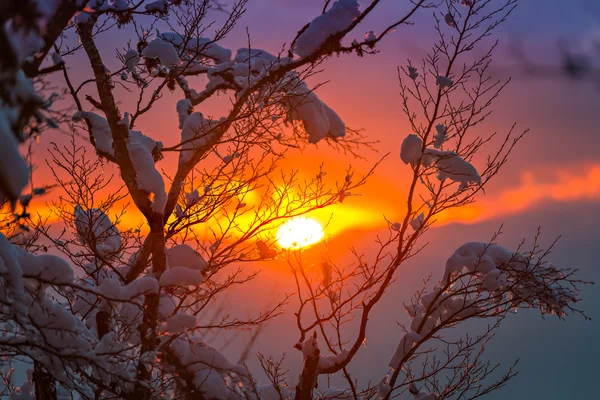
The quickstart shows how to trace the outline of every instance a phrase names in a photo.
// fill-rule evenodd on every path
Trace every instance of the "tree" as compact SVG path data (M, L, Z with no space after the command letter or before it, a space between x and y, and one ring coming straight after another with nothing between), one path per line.
M14 391L10 372L3 372L8 394L17 398L35 392L36 398L56 398L66 391L88 398L389 398L406 392L418 399L477 398L503 386L516 372L511 368L495 377L497 366L481 357L486 343L512 309L537 307L543 315L582 313L576 306L579 283L572 269L560 269L545 261L549 252L538 245L509 251L495 243L499 233L487 242L464 244L448 260L443 277L419 289L406 309L412 319L391 357L388 373L375 386L354 380L348 369L365 338L369 316L399 273L399 266L422 249L419 240L441 211L471 203L503 166L522 135L513 126L485 162L476 157L495 135L475 136L472 129L485 122L493 102L507 82L494 81L487 73L496 43L489 38L516 6L516 0L449 0L438 5L415 0L395 22L348 44L358 26L380 3L376 0L361 8L356 0L326 1L321 12L277 55L253 47L250 41L234 55L219 44L242 17L248 2L241 0L227 7L212 1L91 1L63 0L46 9L36 3L8 6L1 38L13 51L3 57L2 139L11 145L0 150L22 170L15 180L2 163L0 189L7 201L6 229L16 233L28 229L36 235L17 242L18 234L0 235L1 352L11 362L31 362L35 365L27 383ZM377 51L378 43L424 9L432 9L439 38L424 61L397 69L405 113L412 128L402 144L400 156L411 176L403 221L389 223L389 236L380 239L377 257L367 260L357 252L354 265L339 265L325 258L318 277L304 266L301 249L279 249L271 231L282 222L343 201L373 173L359 176L350 169L337 183L329 182L322 167L306 182L294 171L277 175L277 166L286 153L319 141L359 157L370 143L356 131L347 128L341 118L305 83L329 56L365 57ZM303 369L292 390L280 360L258 355L270 384L258 385L255 372L229 360L204 340L206 333L253 328L257 336L263 323L277 316L286 301L297 303L298 349L303 355ZM65 114L73 117L71 144L52 147L47 160L62 196L53 207L66 228L58 234L43 220L34 221L26 211L32 196L42 195L51 185L31 186L31 194L20 194L30 178L30 169L17 151L15 137L23 141L48 127L64 124ZM241 265L263 263L276 257L286 259L298 288L294 298L285 298L243 321L215 308L213 300L233 286L248 283L257 272L247 272ZM183 97L169 108L179 116L180 141L166 145L137 130L135 123L156 108L166 89ZM97 44L105 32L119 28L136 38L117 54L123 66L111 73ZM31 77L41 85L48 74L60 70L73 108L60 114L41 86L35 91ZM231 105L218 120L195 110L221 92L230 96ZM453 339L448 330L467 320L489 320L483 333ZM67 66L73 54L84 54L93 76L76 83ZM315 387L319 376L341 371L347 381L346 389ZM144 217L134 229L119 221L133 207ZM118 108L120 96L137 96L136 110L128 113ZM177 155L172 176L158 171L171 153ZM44 253L39 236L63 253L62 258ZM187 80L200 75L208 79L202 91ZM103 163L114 166L119 178L100 173ZM465 56L477 47L486 50L473 61ZM248 205L249 193L259 193L259 201ZM226 16L218 27L213 21L213 13ZM356 331L346 325L354 317L360 322ZM95 152L77 135L83 130ZM197 226L209 226L207 235L198 235ZM122 189L115 191L113 180L122 179ZM52 65L42 66L52 48ZM32 52L18 53L25 43Z

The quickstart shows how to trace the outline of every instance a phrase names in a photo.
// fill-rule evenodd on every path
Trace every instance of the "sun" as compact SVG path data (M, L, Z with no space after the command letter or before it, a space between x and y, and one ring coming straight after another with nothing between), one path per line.
M296 217L288 220L280 226L277 232L276 237L278 243L281 247L286 249L307 247L320 241L324 235L323 227L315 220L304 217Z

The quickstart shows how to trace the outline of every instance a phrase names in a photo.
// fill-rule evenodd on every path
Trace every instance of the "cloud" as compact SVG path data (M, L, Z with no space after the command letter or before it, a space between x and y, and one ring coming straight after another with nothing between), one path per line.
M494 219L524 214L543 203L563 203L583 201L600 202L600 162L591 164L560 166L556 167L546 166L542 169L531 169L522 172L519 179L510 187L504 180L502 187L489 188L486 194L479 195L475 203L462 207L447 210L438 215L434 227L452 223L475 224ZM333 238L345 232L371 232L387 227L386 218L392 222L403 219L406 203L406 196L403 178L396 184L391 184L387 175L374 174L364 187L360 188L351 198L327 208L311 212L310 216L318 220L325 228L326 236ZM135 228L143 217L133 208L129 206L128 213L120 220L124 227ZM47 223L56 223L56 215L51 214L49 206L37 203L31 210L34 215L38 213L48 218ZM338 178L346 175L342 163L333 161L328 164L333 176ZM253 206L258 201L249 197L244 201ZM241 218L242 225L247 218ZM274 225L273 232L278 228Z
M600 200L600 164L591 164L582 166L558 167L551 177L542 178L543 173L539 171L527 171L522 173L519 183L512 187L507 187L499 192L493 192L485 196L480 196L476 203L441 214L437 221L442 224L454 222L467 223L475 223L500 217L524 213L543 202L559 202L596 201Z
M546 166L542 169L530 169L522 172L519 178L511 180L515 183L509 186L510 180L496 181L494 187L488 187L487 193L476 196L476 202L463 207L450 209L439 214L434 227L452 223L473 224L500 218L524 214L534 209L542 203L562 203L586 201L593 202L600 202L600 163L594 164L555 166ZM392 222L403 219L405 208L406 190L402 183L391 185L389 181L375 175L370 183L372 190L364 190L364 196L352 199L324 210L318 216L325 222L324 217L333 214L327 233L333 236L345 231L373 231L386 227L385 215Z

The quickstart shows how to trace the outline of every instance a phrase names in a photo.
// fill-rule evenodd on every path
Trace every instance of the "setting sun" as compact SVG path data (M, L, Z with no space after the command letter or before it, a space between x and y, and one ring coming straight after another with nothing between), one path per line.
M317 221L303 217L296 217L289 220L282 224L277 233L276 237L279 245L284 248L297 248L306 247L318 242L323 238L324 234L323 228Z

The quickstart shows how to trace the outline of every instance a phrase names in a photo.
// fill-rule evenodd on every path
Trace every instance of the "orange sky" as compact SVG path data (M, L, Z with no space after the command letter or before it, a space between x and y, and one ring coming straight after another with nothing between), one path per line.
M359 362L369 374L387 363L390 343L397 343L398 332L390 321L402 313L399 301L407 301L428 273L439 274L443 258L467 237L489 238L492 233L482 222L524 215L546 203L558 204L577 217L574 227L565 228L572 238L566 238L563 261L571 265L592 266L597 277L595 242L588 251L574 244L581 235L592 233L590 243L595 240L597 215L589 215L589 210L571 209L582 200L600 206L600 163L597 153L600 143L597 87L566 80L546 81L519 76L505 66L511 62L507 48L511 38L522 38L535 61L545 61L557 52L555 41L571 28L585 29L586 22L581 15L568 19L577 9L576 5L556 0L523 0L507 24L499 29L500 46L494 58L499 78L515 77L498 101L486 124L477 128L476 134L503 133L516 121L521 129L531 128L531 132L517 148L506 166L474 204L439 215L437 226L447 226L430 234L450 237L425 258L415 260L411 276L410 265L375 314L372 326L381 327L375 340L369 340L369 351L359 352ZM415 17L415 25L401 27L383 43L379 54L362 58L344 55L335 57L323 64L324 72L310 83L329 81L316 93L353 128L364 128L367 137L380 141L376 147L380 153L366 153L370 161L361 161L339 155L323 146L307 148L303 154L292 152L282 164L283 169L302 168L309 177L317 172L319 164L324 161L329 177L343 179L346 167L351 164L358 174L366 172L381 155L391 153L365 186L344 202L312 215L323 224L334 216L325 234L330 240L311 249L317 260L326 246L333 250L331 259L350 257L347 249L358 242L358 250L367 252L375 232L385 226L384 214L391 221L400 220L404 210L410 169L400 161L398 152L403 138L411 132L402 113L395 67L406 64L408 57L416 64L431 43L433 27L431 10ZM527 351L538 357L538 364L525 364L514 384L519 390L502 392L501 398L515 398L530 391L533 383L542 398L567 398L577 391L583 398L586 390L594 390L594 351L597 347L597 325L544 325L544 340L540 340L540 331L528 336L522 331L536 325L531 313L518 315L522 328L509 324L497 357L521 358L527 363ZM276 53L322 6L323 0L251 0L248 14L223 45L235 49L247 44L247 26L254 46ZM179 137L175 104L182 94L175 92L158 101L154 110L140 119L137 129L169 146L175 144ZM293 282L282 260L276 260L256 285L242 285L248 292L237 305L243 307L266 303L271 292L294 292ZM299 356L284 338L296 338L295 323L278 319L270 328L276 333L260 337L257 349L269 348L270 352L288 352L291 358ZM44 162L49 142L67 143L67 137L50 131L36 147L36 183L50 183L52 178ZM115 70L121 65L114 56L115 48L126 46L127 29L113 29L100 44L108 68ZM356 38L373 29L377 33L382 24L392 19L407 2L388 1L380 11L357 30ZM76 85L90 77L90 68L84 60L65 57ZM227 97L223 96L196 110L217 118L224 115L223 108L229 105ZM55 191L33 202L34 211L49 212L44 203L57 198L61 191ZM522 226L519 218L512 218L513 224L507 230L520 240L521 231L531 233L530 226ZM121 111L132 111L136 96L123 95L118 98ZM175 156L168 156L158 165L171 174L176 164ZM142 219L139 213L132 212L122 222L134 226ZM584 298L587 307L598 299L597 290ZM557 362L568 367L549 369L544 367ZM448 225L455 222L472 225L455 228ZM543 383L534 380L536 374L545 377ZM481 166L484 159L476 159L475 166ZM103 171L108 174L113 169L107 165ZM580 232L577 222L586 222ZM579 361L583 354L590 364ZM559 386L556 382L577 383ZM281 318L294 318L291 312ZM559 350L548 353L548 346Z
M544 202L600 201L600 163L560 166L550 173L543 169L533 167L521 170L518 176L498 180L511 182L494 186L484 194L480 194L476 203L460 208L452 209L439 215L436 224L442 225L455 222L472 224L491 219L524 213ZM373 231L386 226L384 216L391 221L401 220L406 207L405 203L408 179L410 169L400 161L395 151L387 157L382 165L364 186L343 202L324 209L312 212L309 216L324 224L331 220L326 230L327 237L334 239L340 233L346 231ZM325 160L325 169L331 183L343 179L347 166L352 163L356 177L366 172L373 162L340 157L336 159L331 149L317 149L311 148L302 153L292 154L282 162L282 169L288 171L301 165L305 166L302 177L309 178L318 171L319 164ZM51 207L44 203L58 198L61 189L54 189L51 193L33 203L32 210L47 216ZM132 209L122 222L135 227L142 219L139 213ZM36 182L50 178L46 167L38 162ZM245 200L250 208L259 201L257 193L250 193ZM35 158L39 161L44 152L40 150ZM105 173L112 171L114 167L106 166ZM167 167L169 160L163 160Z
M371 231L386 225L382 215L393 221L402 218L410 169L399 161L398 153L402 139L410 132L405 117L401 112L401 100L398 93L396 66L405 63L406 57L418 57L427 44L407 41L410 37L420 37L424 43L432 34L418 31L422 25L403 27L385 40L379 54L362 58L345 55L328 60L323 66L324 72L311 80L312 84L329 81L316 92L327 103L353 128L363 128L368 137L380 142L376 147L379 153L364 152L370 161L363 161L340 155L323 145L309 147L303 153L291 152L282 165L282 169L302 168L308 177L317 172L322 161L331 175L343 179L346 167L351 163L357 174L366 172L380 156L391 153L364 188L343 203L313 214L316 219L325 222L333 215L327 234L333 236L342 231L354 230ZM476 134L485 135L496 131L505 132L515 120L522 129L531 127L531 132L518 147L507 166L474 205L454 210L440 216L438 223L445 224L452 222L475 223L492 218L523 213L543 202L600 201L600 168L594 148L599 139L589 133L594 130L593 114L587 111L594 104L583 100L573 101L567 99L563 88L516 79L497 101L494 112L485 125L477 128ZM178 142L179 134L174 104L182 96L178 91L166 94L156 105L154 111L143 116L136 128L169 146ZM268 27L250 22L260 20L262 14L276 11L266 3L258 2L249 10L246 21L250 26L254 46L276 52L295 31L290 24L276 18ZM47 182L52 178L44 162L49 141L67 143L67 136L50 133L44 137L36 150L36 182ZM116 45L114 39L123 37L125 30L113 30L99 43L108 67L115 70L121 63L112 56ZM199 111L216 118L224 116L230 102L225 95L201 105ZM90 76L90 70L85 59L76 57L64 59L70 66L74 81L78 83ZM247 40L245 26L234 30L224 44L234 49ZM122 92L117 94L121 111L132 111L137 98ZM297 7L298 19L313 13L314 1L310 8L289 1L285 7ZM176 156L172 154L159 163L159 167L172 174L176 165ZM45 210L44 202L59 196L59 190L32 204L36 210ZM126 222L135 225L140 219L140 214L132 213ZM206 81L189 79L192 84L202 87ZM570 91L574 96L582 94Z

